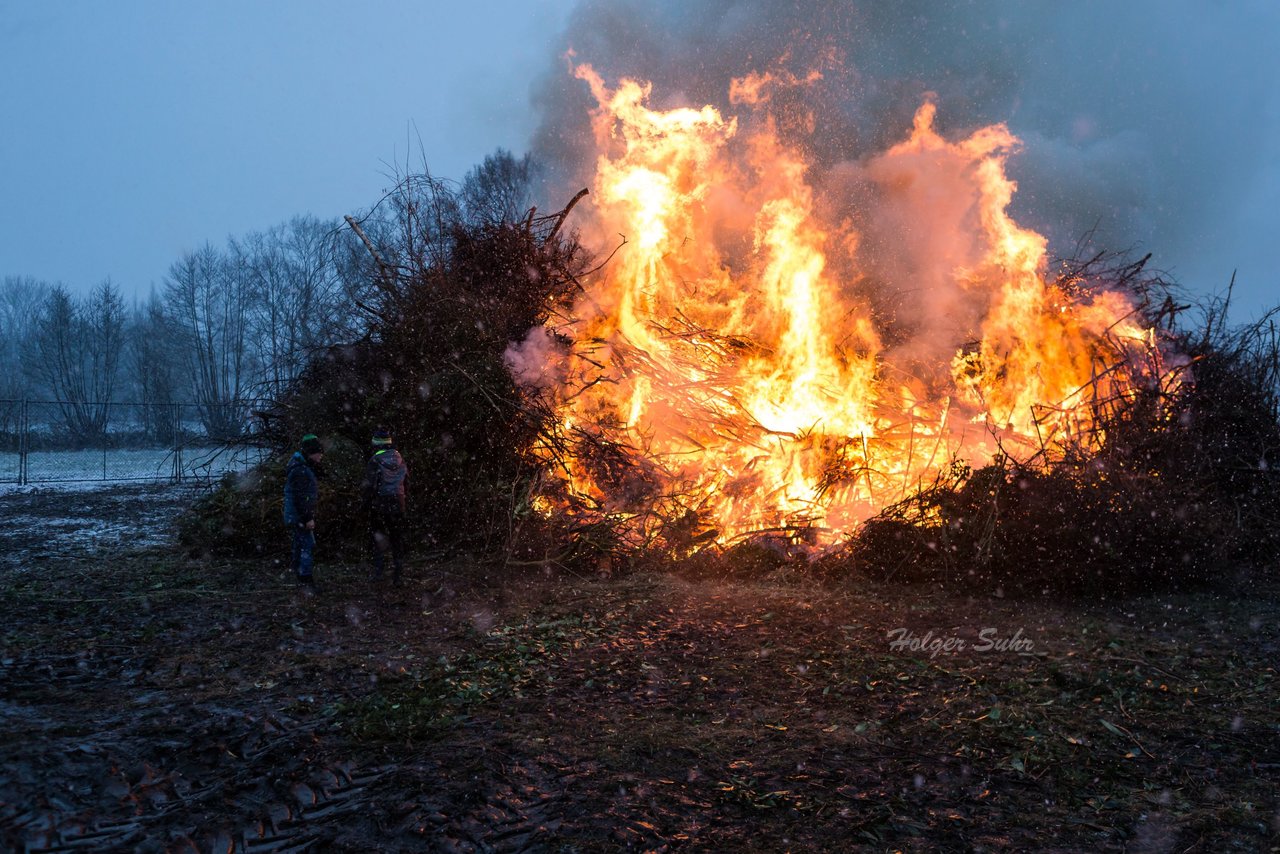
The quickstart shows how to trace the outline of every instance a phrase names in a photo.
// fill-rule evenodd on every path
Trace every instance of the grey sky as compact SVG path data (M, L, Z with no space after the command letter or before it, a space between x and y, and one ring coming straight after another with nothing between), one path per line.
M941 120L960 130L969 121L1006 120L1027 142L1014 170L1023 184L1018 213L1061 244L1097 220L1114 248L1137 244L1197 292L1220 288L1239 267L1240 308L1248 313L1280 299L1280 266L1273 251L1280 233L1280 4L1271 0L973 1L869 3L851 17L820 0L681 0L677 2L556 2L334 2L330 0L183 2L0 0L0 274L25 274L86 289L110 275L127 294L143 293L185 249L277 223L299 212L332 217L372 204L386 185L387 162L417 159L418 138L434 173L457 178L498 145L522 152L537 134L539 153L555 155L547 127L572 134L584 119L585 89L566 75L561 55L568 44L607 73L688 79L666 98L723 96L720 78L744 73L795 32L811 38L827 19L847 50L850 86L838 122L867 142L900 131L895 123L923 89L938 91ZM858 155L856 139L837 155Z
M498 145L523 151L534 122L527 97L532 75L542 70L567 8L554 0L461 3L201 0L197 2L70 2L66 0L0 0L0 274L32 275L85 290L109 275L128 295L158 284L177 255L206 241L267 227L302 212L334 217L374 203L387 185L387 163L417 158L419 137L433 173L457 178Z

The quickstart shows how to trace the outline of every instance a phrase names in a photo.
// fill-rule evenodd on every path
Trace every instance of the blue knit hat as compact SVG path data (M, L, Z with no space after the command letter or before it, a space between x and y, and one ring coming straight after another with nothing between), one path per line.
M389 431L384 428L379 428L373 432L372 441L372 445L376 447L387 447L393 445L393 440Z

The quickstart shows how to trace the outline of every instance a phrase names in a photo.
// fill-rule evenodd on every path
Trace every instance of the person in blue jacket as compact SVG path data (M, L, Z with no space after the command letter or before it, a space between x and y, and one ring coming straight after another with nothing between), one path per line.
M299 582L308 585L312 584L313 578L312 572L315 543L315 518L318 499L318 483L317 472L324 452L322 444L315 434L304 435L299 450L294 453L287 464L284 492L284 521L292 536L292 553L291 566Z

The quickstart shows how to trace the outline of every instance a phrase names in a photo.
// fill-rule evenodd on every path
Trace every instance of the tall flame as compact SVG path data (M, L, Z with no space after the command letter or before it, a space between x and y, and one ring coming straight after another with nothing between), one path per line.
M984 128L956 142L936 132L934 103L919 107L909 139L852 168L877 197L875 210L861 213L877 234L876 252L864 252L858 227L818 199L803 152L783 143L767 108L770 88L788 83L758 75L736 82L733 102L750 111L750 130L713 107L654 110L650 84L624 79L612 90L589 65L574 70L595 95L595 215L600 234L623 234L625 243L585 287L571 314L535 335L567 342L553 389L563 440L542 448L565 499L597 513L635 522L635 536L650 537L658 526L689 519L720 543L767 529L804 530L820 540L840 535L932 479L956 458L979 466L1001 451L1060 448L1088 434L1097 397L1131 394L1134 372L1108 370L1118 361L1150 359L1152 341L1125 295L1108 292L1074 297L1046 280L1046 240L1014 222L1006 212L1015 191L1004 164L1019 142L1002 124ZM896 331L872 304L868 281L888 280L905 302L922 301L913 335Z

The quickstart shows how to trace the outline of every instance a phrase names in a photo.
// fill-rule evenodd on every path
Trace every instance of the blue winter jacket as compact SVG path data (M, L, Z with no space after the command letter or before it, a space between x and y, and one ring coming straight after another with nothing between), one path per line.
M300 451L294 453L287 465L284 492L284 522L288 525L299 525L314 520L318 496L318 483L316 475L306 457Z

